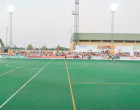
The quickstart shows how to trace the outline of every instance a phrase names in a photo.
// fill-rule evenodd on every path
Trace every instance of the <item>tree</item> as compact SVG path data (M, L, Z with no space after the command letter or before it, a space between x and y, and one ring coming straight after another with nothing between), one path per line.
M13 48L15 49L18 49L15 44Z
M17 48L20 50L25 50L25 48L21 47Z
M27 46L27 50L33 50L33 48L32 44L30 44Z
M1 38L0 41L0 45L3 46L4 46L4 44Z
M61 50L61 46L59 44L56 48L56 50Z
M43 45L44 46L40 49L43 50L48 50L48 48L47 47Z
M39 48L35 48L35 50L39 50Z

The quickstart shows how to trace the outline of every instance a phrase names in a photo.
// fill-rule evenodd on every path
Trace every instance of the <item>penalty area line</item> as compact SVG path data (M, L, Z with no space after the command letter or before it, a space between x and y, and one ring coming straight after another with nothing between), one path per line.
M53 60L52 60L46 64L33 76L23 85L10 97L0 106L0 109L11 100L14 96L26 86L29 82L41 72L46 66L50 64Z
M98 85L140 85L140 83L100 83L88 82L70 82L73 84L85 84Z

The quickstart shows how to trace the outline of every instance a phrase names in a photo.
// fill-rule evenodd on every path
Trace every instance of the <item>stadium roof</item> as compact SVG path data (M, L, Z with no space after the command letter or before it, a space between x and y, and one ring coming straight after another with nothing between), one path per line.
M111 40L111 34L109 33L79 33L78 36L78 40ZM140 34L133 34L119 33L114 33L114 40L120 40L135 41L140 41ZM71 38L71 41L75 40L74 39L74 33Z

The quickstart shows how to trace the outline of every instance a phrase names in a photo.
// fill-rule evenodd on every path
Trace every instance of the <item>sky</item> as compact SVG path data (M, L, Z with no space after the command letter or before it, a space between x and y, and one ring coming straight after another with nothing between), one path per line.
M73 32L74 28L74 17L72 16L72 12L74 9L74 4L75 0L0 0L0 39L1 37L3 41L5 44L6 34L6 30L7 26L9 29L9 15L7 10L7 6L12 4L15 8L15 12L13 15L13 43L17 46L22 47L26 46L26 48L28 44L32 44L35 47L40 47L45 44L48 48L55 47L59 44L61 46L68 47L69 49L70 45L70 38ZM110 33L111 31L111 21L110 4L113 3L117 3L118 5L118 9L115 14L115 33L140 33L140 8L139 3L140 5L140 0L78 0L80 1L79 8L80 14L79 18L80 26L79 32L82 33ZM9 38L8 36L8 40L9 42Z

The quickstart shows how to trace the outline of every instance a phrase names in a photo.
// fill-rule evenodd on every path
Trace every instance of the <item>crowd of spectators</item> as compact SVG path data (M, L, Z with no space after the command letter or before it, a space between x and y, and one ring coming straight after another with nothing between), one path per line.
M134 56L136 57L140 57L140 52L134 52Z
M130 57L131 56L129 52L118 52L118 56L121 57Z
M80 58L90 57L88 56L93 57L103 57L101 58L105 57L103 58L108 57L115 58L119 59L120 57L140 57L140 52L134 52L134 55L132 56L131 55L129 52L120 52L113 54L113 55L108 52L109 51L103 52L105 51L99 52L77 52L61 51L14 51L11 53L0 53L0 55L4 55L15 56L68 56Z

